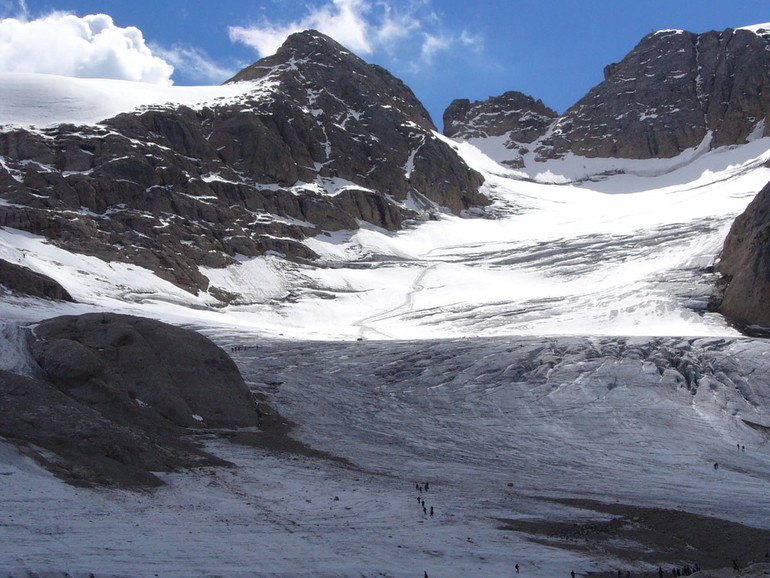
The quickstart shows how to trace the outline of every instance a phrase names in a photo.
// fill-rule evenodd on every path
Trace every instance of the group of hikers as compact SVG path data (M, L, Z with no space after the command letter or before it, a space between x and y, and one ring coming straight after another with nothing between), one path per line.
M415 488L419 493L417 497L417 502L421 505L424 515L430 515L430 517L434 517L434 507L430 506L429 511L422 496L424 491L427 495L430 485L428 481L423 484L416 482L415 484Z
M257 350L260 347L257 345L234 345L230 347L231 352L242 351L253 349Z

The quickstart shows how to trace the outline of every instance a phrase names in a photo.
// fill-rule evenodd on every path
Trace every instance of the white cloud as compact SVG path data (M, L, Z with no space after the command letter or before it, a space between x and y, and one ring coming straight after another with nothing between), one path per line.
M453 43L452 39L444 36L436 36L425 33L421 51L421 60L426 64L432 64L435 55L441 51L448 50L452 47Z
M396 0L327 0L309 6L306 16L287 23L276 23L266 20L260 24L249 27L235 26L228 28L231 41L245 44L255 49L260 56L266 56L274 53L291 33L309 29L315 29L333 38L354 52L366 56L379 52L383 53L396 60L408 60L410 70L417 71L420 67L431 65L439 52L460 48L475 48L481 45L482 40L467 33L451 34L443 30L441 16L430 8L431 0L408 0L400 2Z
M370 10L370 4L362 0L333 0L331 4L326 4L312 9L304 18L280 26L266 21L262 25L248 28L236 26L228 28L231 41L244 43L256 49L260 56L273 55L289 34L309 29L315 29L331 37L357 53L371 54L373 49L369 39L373 34L370 25L366 19L366 15Z
M78 17L68 13L55 12L41 18L28 20L26 15L0 20L0 70L8 72L37 72L89 78L111 78L163 84L171 84L172 66L161 58L155 56L147 45L140 30L134 27L123 28L116 26L110 16L101 14Z
M222 83L236 74L238 70L220 65L211 59L208 54L197 48L178 45L168 49L153 44L151 47L154 54L171 64L177 72L184 74L188 79L205 83Z
M482 36L478 35L473 35L468 32L464 30L460 36L459 40L463 46L465 46L477 53L483 52L484 47L484 40Z

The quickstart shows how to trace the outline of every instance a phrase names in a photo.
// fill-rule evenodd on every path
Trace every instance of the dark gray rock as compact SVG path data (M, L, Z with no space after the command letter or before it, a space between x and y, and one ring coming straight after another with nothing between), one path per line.
M228 428L257 426L257 419L252 396L233 361L226 353L201 334L149 319L105 313L59 317L42 323L34 330L38 341L32 345L34 355L52 383L84 400L103 399L107 387L112 395L134 405L138 399L175 425L186 427L199 425L192 415L199 415L207 426Z
M433 137L434 125L427 112L408 87L382 67L368 64L328 37L315 31L307 31L290 36L276 54L263 59L242 71L228 82L237 82L268 78L281 83L275 103L292 114L272 115L279 119L294 118L291 126L278 128L281 134L290 134L289 140L303 157L304 166L321 163L319 176L344 179L362 187L403 201L411 190L416 190L426 197L455 211L489 202L477 192L483 178L477 173L469 169L451 148ZM412 158L413 168L405 170ZM309 143L306 137L314 135Z
M58 282L42 274L33 271L23 266L0 259L0 284L13 291L35 297L73 302L73 298Z
M41 368L36 379L0 371L0 436L12 441L58 475L75 484L114 484L131 487L159 485L160 481L151 472L168 471L205 464L226 463L196 447L190 439L191 432L204 428L237 433L244 427L250 432L260 424L260 414L269 415L271 423L282 424L282 420L261 398L250 393L233 361L225 352L199 333L148 319L106 313L60 317L43 322L35 328L29 349Z
M770 136L770 31L728 30L701 34L670 30L649 34L620 62L604 67L604 80L559 118L548 117L553 111L534 106L531 116L526 101L516 93L510 93L478 103L455 100L445 113L445 133L462 138L510 134L509 148L518 149L530 142L539 159L560 157L569 152L588 157L615 157L640 159L673 157L685 150L699 145L710 132L710 147L741 144L758 128L763 136Z
M472 103L466 99L454 100L446 110L443 117L445 136L464 139L492 136L509 136L510 140L520 143L531 143L544 134L549 126L558 116L557 112L544 105L542 101L516 91L511 91L496 97L491 97L487 100Z
M726 238L717 269L723 276L724 291L719 309L724 314L741 322L770 327L770 183L768 183L749 205L745 211L735 220Z
M58 476L77 485L118 485L131 488L162 485L160 480L150 472L169 471L182 467L224 463L195 448L192 444L183 442L178 435L168 431L145 432L142 428L118 423L105 417L95 408L89 407L67 396L44 381L0 371L0 435L40 462ZM43 448L48 452L41 452L36 448Z
M583 156L637 158L671 157L700 144L709 132L713 133L711 147L743 143L761 121L767 121L770 110L770 34L728 29L723 32L697 34L681 31L665 31L647 35L622 61L605 68L605 80L565 113L554 126L553 153L560 154L570 151ZM770 134L770 122L765 122L765 135Z

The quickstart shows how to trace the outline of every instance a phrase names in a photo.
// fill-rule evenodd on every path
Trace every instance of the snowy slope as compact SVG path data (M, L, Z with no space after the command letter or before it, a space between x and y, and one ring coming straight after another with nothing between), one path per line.
M758 139L747 145L693 154L690 162L652 161L626 162L625 173L563 186L520 180L519 174L494 162L470 144L454 144L470 165L486 174L485 190L495 201L484 217L443 215L393 234L364 225L359 231L320 236L305 242L322 257L321 267L304 266L269 256L242 261L226 270L203 269L214 285L242 296L226 308L207 295L192 296L138 267L69 254L31 235L7 229L0 232L0 257L26 265L57 280L81 303L76 310L106 307L181 322L250 327L265 334L322 338L418 338L481 335L597 334L604 335L735 335L734 331L720 316L704 311L715 279L705 271L715 261L731 221L770 179L770 139ZM15 304L6 315L11 318L26 316ZM568 159L561 165L565 172L575 163Z
M585 334L618 335L734 335L734 331L720 317L704 311L714 279L703 271L714 262L731 221L769 179L770 139L755 138L747 145L708 151L708 142L673 159L636 161L619 159L584 159L572 156L543 163L530 161L524 170L513 170L495 162L491 139L485 139L483 150L471 143L448 142L487 179L483 189L495 202L486 212L461 218L448 215L391 234L365 225L360 230L319 236L305 243L322 257L322 268L302 266L270 256L241 261L227 270L202 270L216 286L241 296L227 308L207 295L192 296L138 267L68 254L31 235L7 229L0 232L0 256L55 278L81 303L75 310L105 307L182 322L250 327L263 333L328 338L418 338L479 335ZM193 105L269 88L270 80L217 87L150 87L126 82L59 78L42 75L8 75L0 85L0 123L42 123L72 119L93 122L104 115L170 99ZM7 318L28 317L14 302L8 309Z

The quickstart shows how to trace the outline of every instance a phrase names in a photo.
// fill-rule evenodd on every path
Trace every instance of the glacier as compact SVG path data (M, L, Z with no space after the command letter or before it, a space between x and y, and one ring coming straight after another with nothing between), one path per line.
M649 556L646 544L616 535L611 543L508 530L511 522L560 521L601 524L612 517L593 503L683 512L745 525L747 534L769 532L770 488L770 346L765 339L744 337L730 322L707 308L716 279L711 271L731 222L770 179L770 139L757 138L745 145L708 150L707 145L666 161L604 161L571 157L513 171L481 143L448 142L486 179L484 191L494 202L488 209L459 216L441 213L393 233L372 227L321 235L306 242L322 258L312 267L269 255L203 273L240 298L226 307L206 294L192 295L139 267L68 253L27 232L0 229L0 256L57 279L79 303L69 305L3 294L0 369L34 372L33 363L20 358L19 332L45 317L109 309L196 328L230 351L248 383L297 425L292 435L310 447L343 458L342 462L233 445L210 432L200 432L201 444L235 465L161 475L167 486L147 493L68 487L5 444L0 444L0 511L1 571L15 575L127 576L376 575L456 576L512 574L515 563L530 577L625 571L641 573L693 563L731 566L730 545L711 551L694 543L691 558ZM60 120L48 107L18 121L41 125ZM232 94L206 90L187 97L189 104ZM83 119L76 102L62 100L64 118ZM100 84L100 89L132 95L118 82ZM147 100L125 97L123 108L147 104ZM417 502L419 496L436 511L431 518ZM428 480L431 490L421 493L415 488ZM586 502L565 504L563 498L580 498ZM13 109L13 90L3 106Z

